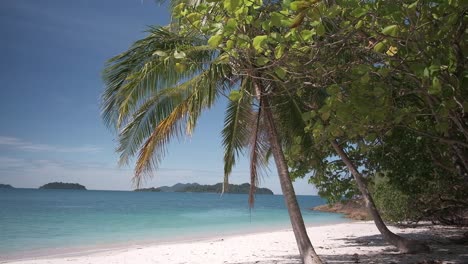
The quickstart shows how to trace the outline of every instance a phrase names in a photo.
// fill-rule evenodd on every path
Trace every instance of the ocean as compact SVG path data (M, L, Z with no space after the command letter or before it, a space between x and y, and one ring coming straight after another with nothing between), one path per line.
M185 240L192 240L243 233L277 230L291 228L283 196L279 195L257 195L254 208L250 210L248 206L247 195L235 194L187 193L169 193L118 191L43 190L31 189L0 189L0 260L49 255L64 252L78 252L86 249L105 248L152 243L162 243ZM308 209L326 202L318 196L297 196L306 225L317 225L338 223L349 221L338 214L325 213L312 211Z

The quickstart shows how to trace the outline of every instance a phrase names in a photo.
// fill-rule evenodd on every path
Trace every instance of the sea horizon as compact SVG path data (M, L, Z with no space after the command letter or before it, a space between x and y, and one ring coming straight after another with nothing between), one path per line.
M77 254L132 246L197 240L251 233L276 231L290 228L289 218L282 195L257 195L254 207L249 209L246 194L193 193L163 192L139 192L120 190L43 190L26 188L0 189L0 235L3 239L0 243L1 260L10 260L68 254ZM308 209L327 202L318 196L298 195L298 201L307 226L349 222L342 215L330 213L317 212Z

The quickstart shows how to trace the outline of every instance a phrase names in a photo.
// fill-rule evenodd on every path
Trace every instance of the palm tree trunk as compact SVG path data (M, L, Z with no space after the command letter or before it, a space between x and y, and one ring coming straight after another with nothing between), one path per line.
M424 252L429 251L428 246L418 241L410 240L395 234L389 230L383 221L377 209L370 193L368 189L363 176L359 173L357 169L344 151L342 147L338 144L336 140L331 140L331 144L338 155L346 165L348 169L352 174L363 197L367 208L373 219L376 226L384 238L384 240L391 244L395 246L403 253L411 253Z
M262 96L262 110L267 120L267 126L269 133L270 143L277 169L283 194L290 218L293 230L300 253L302 260L304 264L321 264L322 262L316 253L311 243L306 230L300 209L298 205L295 193L289 174L287 165L276 128L268 97L269 96Z

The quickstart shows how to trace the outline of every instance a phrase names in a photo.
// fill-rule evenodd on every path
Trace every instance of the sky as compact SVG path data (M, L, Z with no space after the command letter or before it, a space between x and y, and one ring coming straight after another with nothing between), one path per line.
M145 36L145 30L151 25L166 25L170 18L168 9L152 0L85 0L75 1L53 0L0 0L0 48L1 52L0 71L0 183L26 188L35 188L52 181L75 182L85 185L88 189L111 190L130 190L134 188L131 180L133 171L132 166L118 167L116 134L104 125L100 115L100 96L104 89L101 76L106 60L124 51L135 41ZM144 182L143 187L170 185L180 182L197 182L203 184L212 184L223 181L223 152L220 135L223 125L225 101L222 101L203 115L192 137L170 143L168 153L153 177ZM232 183L243 183L249 181L248 161L245 157L240 159L230 179ZM275 168L271 166L269 174L263 176L260 186L269 188L279 195L281 191ZM316 189L305 180L295 182L296 193L301 194L316 194Z

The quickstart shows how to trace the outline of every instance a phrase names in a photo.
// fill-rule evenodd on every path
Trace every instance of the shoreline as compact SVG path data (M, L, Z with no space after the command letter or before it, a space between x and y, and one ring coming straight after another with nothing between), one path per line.
M258 263L299 264L300 260L294 236L290 228L273 231L267 231L242 234L213 236L209 238L154 244L137 244L124 247L100 250L96 248L78 253L65 255L61 254L18 260L0 260L0 263L19 264L59 264L72 262L76 264L102 263L123 264L140 263L138 264L195 263L245 264ZM394 248L384 242L373 223L368 221L351 221L346 223L328 224L307 227L308 233L314 247L321 258L329 263L425 263L424 260L435 260L440 262L426 262L430 263L467 263L468 257L467 246L450 243L450 239L462 235L468 228L456 228L440 226L422 225L416 228L409 228L403 229L393 226L388 226L391 230L406 237L419 239L428 242L432 253L413 255L396 253Z
M74 257L80 257L108 252L121 251L150 247L154 247L166 245L174 245L188 243L192 243L212 241L245 236L266 234L278 232L292 232L289 222L283 226L258 228L260 227L253 227L248 229L236 231L227 231L221 235L215 233L202 235L198 234L192 234L189 236L178 236L171 238L164 238L160 240L154 239L138 239L123 243L104 243L91 246L76 246L60 248L52 248L31 250L27 252L18 254L13 254L0 257L0 263L12 263L25 261ZM306 228L326 226L331 226L355 222L358 221L343 217L340 221L329 223L312 223L306 224Z

